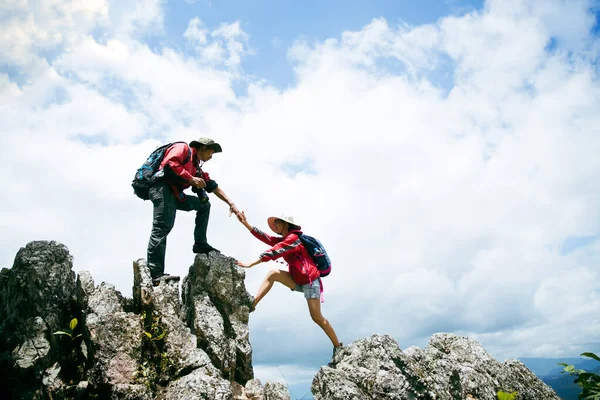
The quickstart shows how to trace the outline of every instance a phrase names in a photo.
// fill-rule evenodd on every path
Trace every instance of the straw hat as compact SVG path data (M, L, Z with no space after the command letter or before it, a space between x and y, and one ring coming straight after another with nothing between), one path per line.
M299 226L298 224L294 222L294 218L291 216L287 216L281 215L276 217L274 216L269 217L267 220L269 226L272 231L279 234L280 233L275 230L275 220L279 219L290 224L297 226Z

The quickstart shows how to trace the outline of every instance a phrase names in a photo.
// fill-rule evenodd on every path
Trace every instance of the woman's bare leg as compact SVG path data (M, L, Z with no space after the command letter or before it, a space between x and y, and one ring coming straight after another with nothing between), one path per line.
M334 347L339 347L340 343L335 332L333 328L328 321L321 313L320 299L307 299L307 303L312 320L323 329L331 341Z
M270 270L260 287L252 305L254 309L262 298L269 292L273 285L275 281L279 282L291 289L295 289L296 284L293 280L289 272L282 270Z

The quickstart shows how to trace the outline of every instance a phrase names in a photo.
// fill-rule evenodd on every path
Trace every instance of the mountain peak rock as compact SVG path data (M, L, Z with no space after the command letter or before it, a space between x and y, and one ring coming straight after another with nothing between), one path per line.
M290 400L289 390L281 383L267 382L263 385L254 375L248 325L251 297L244 285L245 272L231 258L215 252L196 256L181 284L181 295L178 282L165 281L154 287L144 259L134 261L132 298L123 297L112 284L104 282L97 285L89 272L74 273L73 260L66 246L54 241L34 241L18 251L12 268L0 271L0 388L1 399L141 399ZM560 398L519 361L496 362L475 340L447 333L434 334L425 350L414 347L402 351L396 341L388 335L375 335L355 341L337 353L332 365L322 367L314 377L312 391L315 399L466 399L495 400L497 391L518 392L518 399L539 400Z

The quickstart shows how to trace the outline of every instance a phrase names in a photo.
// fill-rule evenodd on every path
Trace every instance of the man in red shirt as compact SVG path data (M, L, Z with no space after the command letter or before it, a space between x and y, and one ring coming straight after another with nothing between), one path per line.
M213 154L222 152L221 146L209 138L201 138L187 144L182 142L176 143L167 149L163 160L158 171L153 178L153 183L149 190L150 198L154 206L153 217L153 225L149 241L147 258L149 267L154 284L158 284L161 278L165 280L179 280L179 276L173 276L164 273L167 236L173 227L175 222L176 210L191 211L196 211L193 253L207 253L217 250L208 244L206 235L211 205L207 193L213 193L228 205L231 213L239 214L235 205L213 179L206 172L202 171L202 165L211 159ZM197 196L187 195L182 191L191 186Z

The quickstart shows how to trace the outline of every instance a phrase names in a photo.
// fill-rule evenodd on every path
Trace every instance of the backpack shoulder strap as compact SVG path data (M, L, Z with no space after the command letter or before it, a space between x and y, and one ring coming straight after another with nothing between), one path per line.
M185 164L190 161L191 155L191 148L188 144L187 147L187 151L188 149L186 157L184 159L183 164Z

